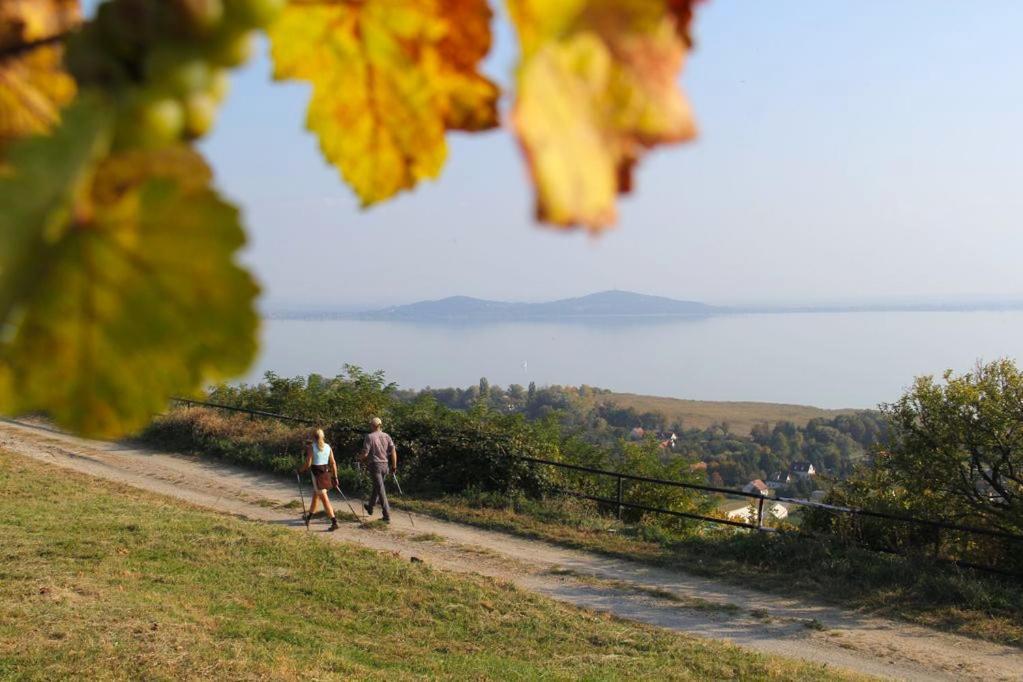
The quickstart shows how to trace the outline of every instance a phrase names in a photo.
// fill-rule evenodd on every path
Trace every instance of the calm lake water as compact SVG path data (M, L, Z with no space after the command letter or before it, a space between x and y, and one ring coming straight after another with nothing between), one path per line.
M744 400L806 404L824 407L868 407L897 398L916 375L968 369L979 359L989 360L1005 356L1023 360L1023 311L1001 312L905 312L758 314L650 321L467 323L421 323L356 321L268 320L264 323L262 354L246 381L257 380L266 369L288 376L316 373L333 376L347 362L369 370L384 369L389 379L411 388L472 385L485 375L492 384L586 384L626 392L705 400Z

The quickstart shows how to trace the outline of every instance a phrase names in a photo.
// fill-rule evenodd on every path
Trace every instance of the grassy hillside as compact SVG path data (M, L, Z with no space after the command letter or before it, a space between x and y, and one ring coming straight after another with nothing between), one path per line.
M600 397L625 408L632 408L640 412L655 412L665 414L670 421L681 420L685 427L706 428L717 423L727 422L733 433L747 435L754 424L766 422L772 424L781 421L788 421L803 427L811 418L832 418L841 414L853 414L859 410L843 409L832 410L808 406L774 403L711 401L701 401L623 393L610 393Z
M460 578L349 545L323 541L320 537L207 512L173 501L0 453L0 679L365 679L369 678L532 679L842 679L833 672L589 613L482 578Z

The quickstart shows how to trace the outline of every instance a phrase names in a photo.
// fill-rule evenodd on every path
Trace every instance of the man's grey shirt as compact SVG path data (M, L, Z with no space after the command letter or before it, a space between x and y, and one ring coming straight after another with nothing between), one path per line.
M395 451L395 446L390 436L386 433L382 431L375 431L366 435L363 443L362 456L369 456L369 464L387 469L389 462L388 455Z

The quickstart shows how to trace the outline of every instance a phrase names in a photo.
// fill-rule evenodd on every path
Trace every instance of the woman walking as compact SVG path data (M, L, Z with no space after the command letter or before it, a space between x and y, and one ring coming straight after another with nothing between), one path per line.
M323 429L316 429L315 438L306 442L306 458L305 465L298 470L299 474L311 469L311 476L313 483L313 493L308 514L303 518L307 527L316 510L317 501L322 501L323 506L331 521L330 531L336 530L338 525L335 513L331 505L328 494L330 489L334 488L337 484L337 465L330 445L325 442Z

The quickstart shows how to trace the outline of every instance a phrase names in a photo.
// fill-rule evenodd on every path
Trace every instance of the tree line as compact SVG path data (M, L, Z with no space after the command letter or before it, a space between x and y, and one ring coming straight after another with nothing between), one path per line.
M405 403L428 397L453 410L470 410L482 405L491 410L509 414L519 414L531 421L554 419L564 432L591 444L611 450L618 459L624 458L623 444L638 439L650 438L662 442L675 438L663 451L665 460L678 455L702 464L698 468L705 471L709 484L736 488L757 478L766 481L778 474L782 475L781 492L806 495L825 480L845 478L885 436L886 423L879 412L867 410L854 414L812 419L804 426L787 421L755 424L749 434L735 433L726 421L704 428L690 427L659 412L642 412L616 404L610 397L611 391L589 386L544 386L512 384L505 388L490 384L484 377L478 384L464 388L428 388L420 390L395 390L395 397ZM795 478L785 484L784 480L794 462L810 462L821 476L816 479Z

